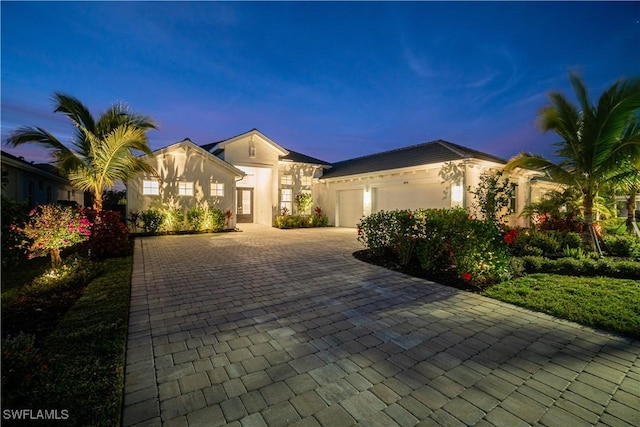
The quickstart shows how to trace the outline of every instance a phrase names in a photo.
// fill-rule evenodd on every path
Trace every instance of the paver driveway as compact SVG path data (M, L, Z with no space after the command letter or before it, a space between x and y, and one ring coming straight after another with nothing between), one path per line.
M317 426L493 425L515 426L533 424L553 426L610 425L640 425L640 343L593 330L496 301L362 263L350 255L359 247L354 230L336 229L279 230L251 225L241 233L155 237L136 240L126 372L124 425L207 426L225 425L260 426L302 425Z

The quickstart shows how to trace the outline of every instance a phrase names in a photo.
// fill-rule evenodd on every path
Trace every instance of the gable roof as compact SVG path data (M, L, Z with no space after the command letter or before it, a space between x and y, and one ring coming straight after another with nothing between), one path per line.
M332 165L329 163L310 156L305 155L288 149L288 154L284 156L280 156L280 161L286 161L316 165L319 165L323 167L330 168Z
M322 178L332 178L373 172L436 163L467 159L471 158L506 164L506 160L492 155L468 148L442 140L434 141L396 149L334 163L332 168L324 173Z
M214 162L225 168L237 176L241 177L245 176L245 173L231 164L219 158L213 154L194 143L188 137L183 140L175 143L165 147L153 151L153 155L162 154L175 148L180 145L186 145L190 148L198 152L202 155L209 158ZM145 154L139 157L149 157Z
M214 142L200 146L203 149L217 156L223 151L226 146L232 143L242 139L248 136L258 135L258 136L274 149L277 151L280 156L288 155L288 150L278 144L269 138L258 130L254 128L254 129L236 136L220 141Z

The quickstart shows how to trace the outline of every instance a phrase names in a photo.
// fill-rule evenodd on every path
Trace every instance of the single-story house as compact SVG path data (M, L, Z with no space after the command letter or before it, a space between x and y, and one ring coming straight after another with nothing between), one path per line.
M331 225L343 227L355 227L361 217L382 210L426 208L445 208L459 206L473 210L473 196L468 189L477 185L482 172L501 169L506 163L504 159L441 140L416 145L334 163L329 163L285 148L255 129L232 138L199 146L188 139L156 151L153 157L145 157L158 173L154 176L141 174L127 182L128 211L140 211L153 207L189 207L199 203L231 210L234 216L230 226L244 222L272 225L275 216L285 210L296 214L294 199L299 192L311 193L315 206L319 206L328 217ZM538 199L554 185L535 179L540 177L540 173L521 169L510 174L510 180L518 185L513 205L517 213L510 218L513 225L525 225L525 219L518 216L524 206Z
M7 197L19 203L25 202L31 207L40 204L58 202L82 206L85 202L85 192L74 189L67 178L59 174L57 169L53 165L28 162L22 157L17 157L2 150L1 154L2 184L2 194Z

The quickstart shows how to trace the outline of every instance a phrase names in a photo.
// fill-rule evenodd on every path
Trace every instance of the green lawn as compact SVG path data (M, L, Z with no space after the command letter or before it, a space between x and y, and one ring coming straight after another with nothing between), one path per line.
M69 417L63 424L79 426L112 426L120 424L121 404L122 400L132 257L109 259L101 263L102 274L87 284L80 297L44 336L38 336L33 349L15 352L12 357L3 357L3 375L13 367L26 372L27 380L12 378L12 386L3 385L2 409L29 408L66 409ZM3 309L9 304L21 304L14 287L3 292ZM11 331L14 337L17 331Z
M634 280L599 277L581 277L547 274L532 274L520 278L498 284L483 292L486 296L589 326L603 329L634 337L640 337L640 283Z

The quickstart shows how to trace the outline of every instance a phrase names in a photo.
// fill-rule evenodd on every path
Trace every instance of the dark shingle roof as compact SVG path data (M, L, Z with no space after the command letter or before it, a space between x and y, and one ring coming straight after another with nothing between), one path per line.
M427 164L459 160L471 158L501 163L507 163L504 159L442 140L419 144L334 163L332 168L323 174L323 178L329 178L402 168Z
M286 150L290 153L284 156L280 156L280 160L286 160L294 162L311 164L325 166L331 167L330 163L308 156L288 149Z

